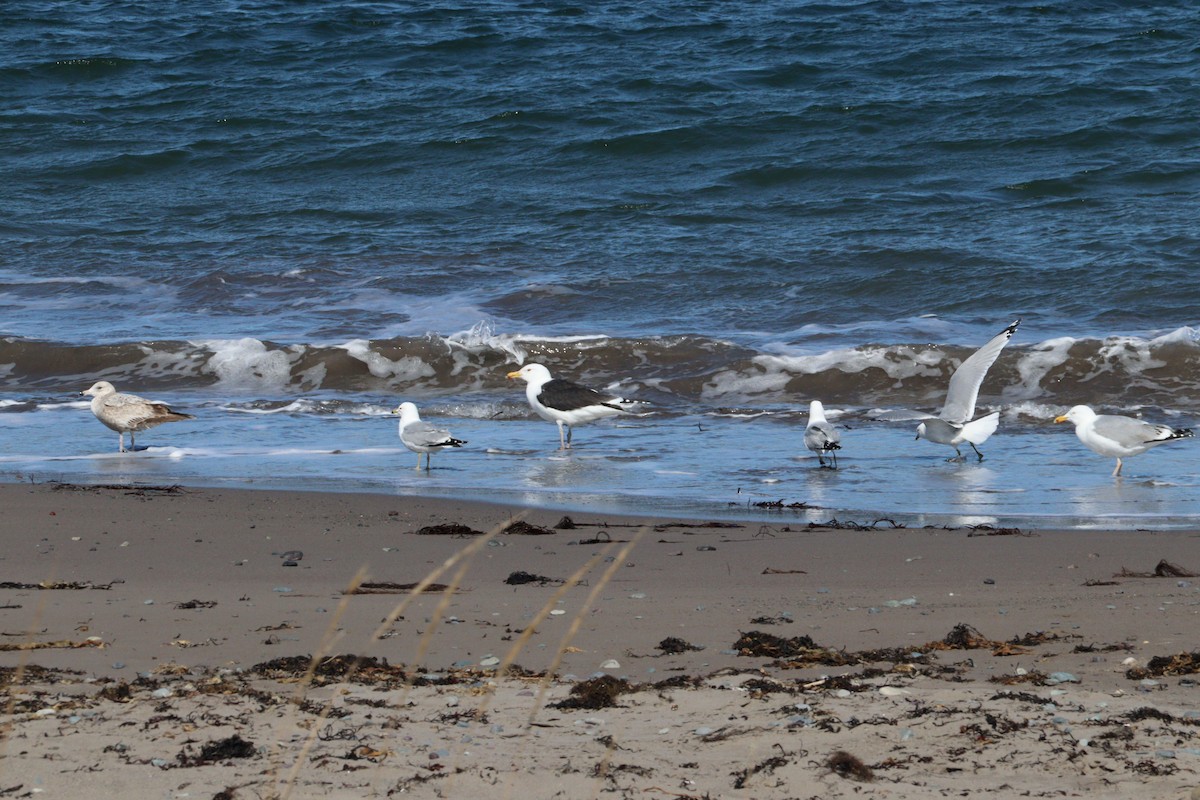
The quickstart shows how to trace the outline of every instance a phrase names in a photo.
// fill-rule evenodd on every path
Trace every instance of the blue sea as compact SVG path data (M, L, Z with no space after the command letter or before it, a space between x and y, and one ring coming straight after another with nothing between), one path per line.
M1200 524L1200 440L1177 441L1127 461L1123 479L1052 418L1074 404L1200 430L1200 18L1191 2L622 2L197 2L178 4L9 0L0 40L0 480L280 487L504 500L580 511L752 516L785 523L823 521L1153 528ZM981 387L978 413L1002 412L982 462L946 463L949 449L914 439L918 414L938 411L955 366L1017 317L1022 326ZM559 376L644 401L640 415L578 427L572 452L559 452L557 429L534 416L508 372L535 360ZM77 393L99 378L197 416L140 434L141 451L123 455ZM470 445L436 457L427 475L399 442L392 409L406 399ZM843 434L840 470L820 470L801 442L809 400L817 398Z

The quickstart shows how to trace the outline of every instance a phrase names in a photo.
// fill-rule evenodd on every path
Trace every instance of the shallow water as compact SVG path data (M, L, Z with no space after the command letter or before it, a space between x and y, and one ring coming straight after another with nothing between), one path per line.
M700 518L747 517L778 525L831 521L865 524L884 518L909 526L982 524L1026 527L1174 527L1200 524L1200 476L1190 441L1176 442L1127 461L1123 478L1109 477L1114 463L1082 448L1068 425L1006 426L982 447L986 460L948 464L949 448L914 439L915 422L856 422L844 434L838 470L820 469L801 443L804 422L767 414L749 418L721 415L658 417L650 415L577 427L574 449L559 452L555 425L532 419L424 418L447 426L469 445L434 457L432 471L415 471L416 456L399 445L396 419L381 406L338 415L288 411L266 414L190 406L201 419L163 426L139 435L139 453L116 453L116 435L98 424L83 404L70 401L36 414L0 414L6 448L0 452L0 476L8 480L246 486L482 498L576 511L581 514L652 513ZM754 505L777 502L810 506L775 510Z
M1191 4L910 2L686 4L663 0L583 6L558 1L430 2L415 6L192 2L165 16L156 5L13 0L0 27L0 151L5 153L0 244L0 477L173 481L499 496L561 506L719 514L762 498L822 505L815 511L763 514L781 522L834 515L1136 525L1198 524L1190 441L1133 458L1126 480L1048 421L1076 402L1180 426L1200 426L1200 235L1200 159L1200 18ZM938 447L911 439L912 422L880 422L910 409L937 411L954 366L1016 317L1024 323L982 387L981 410L1001 409L1005 421L983 464L945 465ZM646 400L651 416L582 429L577 453L556 454L554 429L534 420L504 373L526 360L547 363L555 374ZM144 435L152 450L121 458L86 410L64 404L96 379L185 406L201 419ZM382 413L407 399L473 442L416 477ZM813 397L844 413L844 470L814 473L799 448L804 409Z

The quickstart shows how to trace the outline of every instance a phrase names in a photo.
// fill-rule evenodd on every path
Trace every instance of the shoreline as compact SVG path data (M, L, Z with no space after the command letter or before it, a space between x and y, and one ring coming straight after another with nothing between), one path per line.
M42 787L50 797L127 786L168 796L268 797L322 791L334 796L466 796L499 790L546 798L661 789L666 797L931 796L1059 787L1101 796L1183 797L1200 770L1200 724L1192 673L1138 675L1157 659L1191 652L1200 600L1200 579L1186 576L1142 577L1163 561L1197 572L1197 530L1135 531L809 528L806 523L635 517L395 495L162 487L4 484L0 493L6 511L0 596L0 654L8 712L0 784ZM233 734L254 744L242 755L195 764L204 743L230 743ZM607 676L589 687L616 705L555 708L595 676ZM827 759L839 749L851 753L876 775L867 783ZM448 587L414 596L408 587L424 580ZM481 533L417 532L454 523ZM543 530L500 533L515 521ZM576 528L554 528L565 515Z

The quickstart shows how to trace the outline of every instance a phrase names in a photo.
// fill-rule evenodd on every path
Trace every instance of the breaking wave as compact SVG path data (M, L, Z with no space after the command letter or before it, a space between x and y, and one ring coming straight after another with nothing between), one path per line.
M617 388L664 407L793 404L812 397L852 408L939 407L950 375L973 348L909 342L878 343L813 352L763 352L723 340L693 335L617 338L600 335L577 337L539 337L497 333L487 324L456 334L326 343L280 343L251 338L186 341L146 341L84 346L21 338L0 338L0 369L10 393L58 393L76 391L100 378L135 391L214 389L232 395L291 397L308 393L400 393L419 398L450 398L475 393L512 393L505 375L515 365L529 361L545 362L553 372L593 386ZM1157 337L1055 338L1031 344L1011 343L992 370L981 394L981 403L1020 409L1050 408L1084 402L1111 408L1154 406L1184 411L1200 409L1200 331L1186 326Z

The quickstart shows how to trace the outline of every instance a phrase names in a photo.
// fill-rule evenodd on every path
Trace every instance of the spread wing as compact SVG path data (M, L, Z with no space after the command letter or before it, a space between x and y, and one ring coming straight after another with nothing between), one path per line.
M974 417L976 403L980 387L987 373L1017 329L1021 320L1018 319L1002 331L963 362L954 373L950 379L946 402L939 416L945 421L960 424L970 421Z

